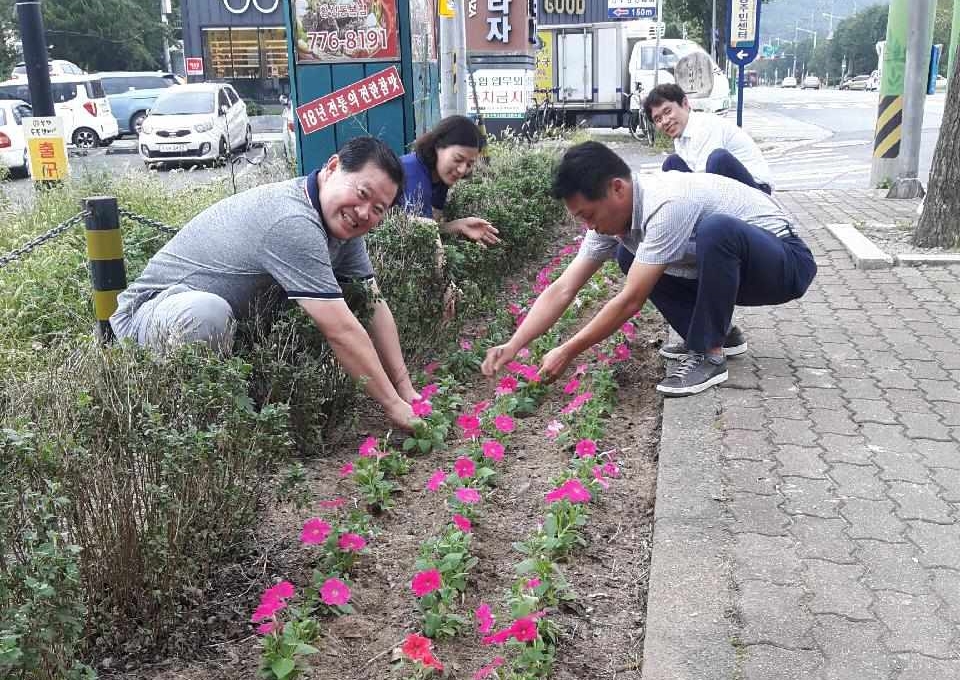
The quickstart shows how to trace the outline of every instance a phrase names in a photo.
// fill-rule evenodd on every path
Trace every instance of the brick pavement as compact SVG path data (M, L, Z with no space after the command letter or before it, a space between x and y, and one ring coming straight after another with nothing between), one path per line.
M960 268L903 268L860 272L823 225L829 222L911 219L916 202L882 200L875 191L810 191L777 194L795 215L819 262L819 275L803 300L776 308L738 309L737 321L747 334L751 352L729 362L731 379L722 387L692 398L665 401L643 680L882 680L956 680L960 673Z

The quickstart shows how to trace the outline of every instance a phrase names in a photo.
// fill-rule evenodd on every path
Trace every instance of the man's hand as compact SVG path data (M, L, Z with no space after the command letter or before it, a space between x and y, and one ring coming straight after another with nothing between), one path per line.
M484 375L489 377L494 375L506 364L514 358L516 352L510 348L508 344L504 344L492 347L487 351L486 356L481 366L481 371Z
M387 416L393 424L410 433L413 429L412 421L415 417L413 413L411 405L406 401L401 401L387 410Z
M544 382L548 384L559 378L564 372L572 361L576 358L576 354L572 353L565 344L557 347L546 354L543 359L539 370L539 374Z
M488 245L495 245L501 241L497 235L499 232L492 224L487 221L477 217L468 217L452 221L448 225L449 233L458 233L467 238L477 243L484 248Z
M402 384L397 388L399 395L407 404L411 404L416 401L420 400L420 395L407 380L406 384Z

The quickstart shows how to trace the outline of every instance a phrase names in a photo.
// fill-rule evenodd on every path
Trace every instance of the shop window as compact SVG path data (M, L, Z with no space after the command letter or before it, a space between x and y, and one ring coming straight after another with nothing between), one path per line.
M289 77L288 66L288 58L286 34L286 30L282 28L276 29L261 29L261 35L262 55L264 67L264 76L268 78L285 78Z
M258 29L235 28L231 30L231 41L233 58L234 78L261 78L259 34Z
M204 29L203 34L204 63L207 79L222 79L234 77L233 66L233 58L231 52L230 29Z

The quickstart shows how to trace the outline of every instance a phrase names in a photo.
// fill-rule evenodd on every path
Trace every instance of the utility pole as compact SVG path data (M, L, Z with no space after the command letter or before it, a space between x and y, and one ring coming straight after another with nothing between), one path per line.
M455 79L456 105L456 112L461 115L467 115L467 90L468 84L466 23L467 13L467 3L463 0L457 0L457 15L455 19L457 30L457 38L455 55L456 59Z
M906 61L906 54L908 18L913 6L912 0L891 0L888 12L887 30L882 59L878 109L870 183L873 187L892 182L897 175L901 145L903 117L904 73Z
M17 0L16 7L20 28L24 59L33 115L37 117L50 117L55 116L50 77L46 41L39 0Z
M930 58L936 0L912 0L908 26L908 39L906 55L904 88L903 131L897 179L888 195L892 198L916 198L922 195L923 190L918 178L920 148L924 107L928 83Z
M457 55L456 46L459 34L456 24L456 17L458 8L454 0L438 0L440 59L440 116L444 118L457 113L456 72L457 66L456 59ZM413 55L416 60L419 55Z
M168 16L172 11L171 0L161 0L161 21L163 25L162 30L162 43L164 67L166 72L172 72L169 44L167 34Z
M716 0L713 0L712 5L712 17L710 41L710 51L711 57L715 63L716 61L717 23L717 4ZM960 3L960 0L955 0L959 3Z

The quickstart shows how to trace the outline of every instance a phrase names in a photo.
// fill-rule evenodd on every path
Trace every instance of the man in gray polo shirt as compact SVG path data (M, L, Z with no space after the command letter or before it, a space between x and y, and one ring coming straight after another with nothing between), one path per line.
M615 258L621 245L630 254L625 285L582 330L545 356L539 372L548 379L558 378L578 354L613 334L650 299L690 348L677 369L656 387L659 392L672 396L692 395L728 379L723 347L735 305L759 306L781 304L802 296L816 274L816 265L808 248L792 229L789 217L769 195L722 176L671 172L641 179L615 153L600 143L587 142L568 149L554 178L553 196L564 201L571 214L590 228L578 255L559 278L542 293L508 343L489 349L481 370L491 376L532 340L549 330L604 261Z
M376 305L367 332L345 304L339 281L347 279L373 279L373 271L362 237L381 221L386 211L395 204L403 184L402 166L394 153L382 142L369 136L349 140L322 168L305 177L258 187L220 201L197 215L150 260L140 277L118 297L118 309L109 320L118 338L131 338L140 344L160 350L197 340L227 354L232 347L235 321L246 318L279 290L302 307L326 338L347 373L364 383L365 390L382 405L391 421L407 428L412 417L411 402L417 397L402 356L396 325L388 305L381 299Z

